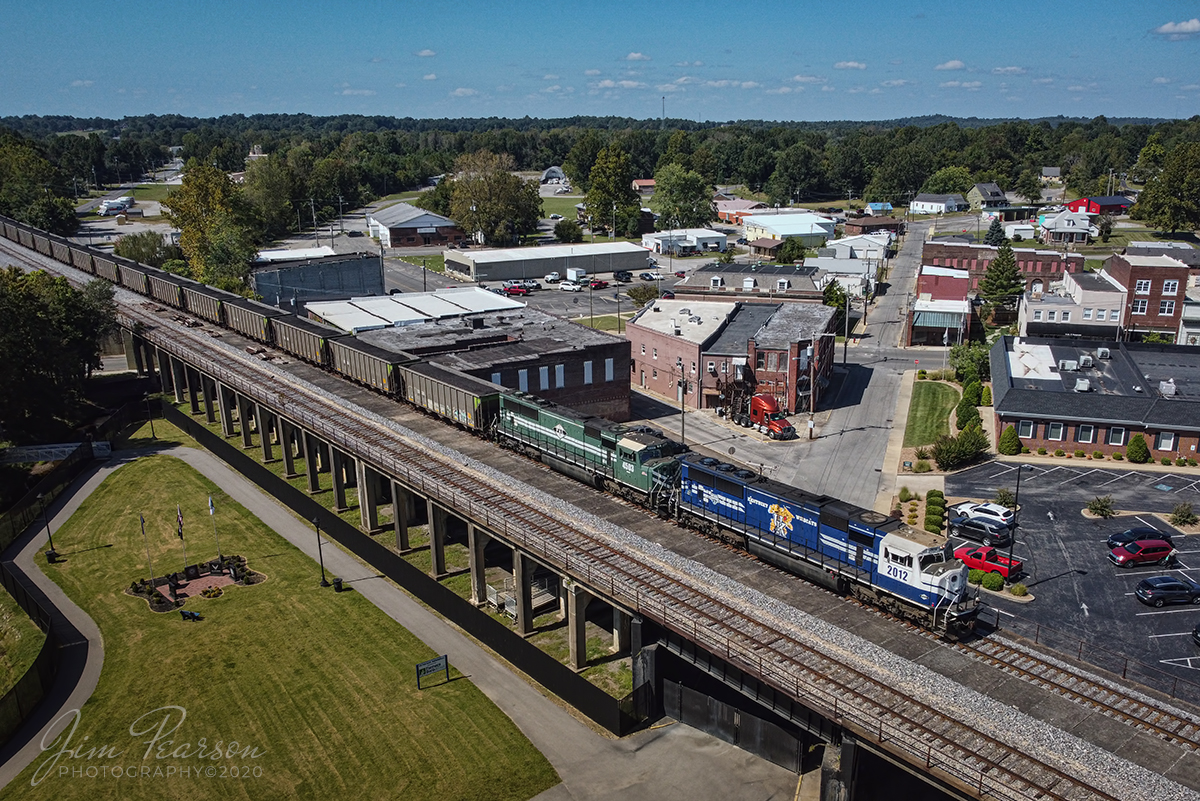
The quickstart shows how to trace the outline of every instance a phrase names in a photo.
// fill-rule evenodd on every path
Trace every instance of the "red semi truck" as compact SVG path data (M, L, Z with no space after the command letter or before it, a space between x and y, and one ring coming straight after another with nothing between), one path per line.
M768 394L756 394L750 398L748 405L749 408L731 415L732 421L744 427L754 428L774 439L788 440L797 437L796 430L781 410L775 397Z

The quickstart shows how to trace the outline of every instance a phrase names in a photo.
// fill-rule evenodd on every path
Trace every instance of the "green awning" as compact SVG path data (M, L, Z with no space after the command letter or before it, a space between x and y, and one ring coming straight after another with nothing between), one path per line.
M962 325L964 315L960 313L948 312L916 311L914 315L913 326L924 328L959 329Z

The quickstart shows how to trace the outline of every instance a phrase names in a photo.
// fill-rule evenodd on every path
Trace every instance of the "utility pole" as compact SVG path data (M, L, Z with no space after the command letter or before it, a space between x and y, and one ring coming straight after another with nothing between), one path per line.
M843 367L847 366L847 358L850 324L849 326L850 298L848 291L845 294L845 329L843 353Z
M810 370L810 386L809 409L810 413L809 424L809 440L814 439L815 419L816 389L815 384L817 351L818 341L816 333L814 330L811 341Z
M319 245L319 235L316 215L315 214L315 202L310 196L310 211L311 211L314 229L314 239L318 241Z
M342 214L343 197L339 194L338 200L339 206L338 205L339 221L339 228L340 232L344 234L344 222Z

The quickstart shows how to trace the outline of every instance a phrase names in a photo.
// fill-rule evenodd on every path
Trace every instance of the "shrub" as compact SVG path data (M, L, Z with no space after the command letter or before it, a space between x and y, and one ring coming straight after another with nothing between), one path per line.
M1024 454L1028 454L1032 452L1029 446L1022 446L1021 449L1021 453Z
M990 572L985 574L982 580L982 586L986 589L993 591L998 591L1002 589L1004 585L1004 578L998 573Z
M1046 455L1047 451L1045 447L1039 447L1037 450L1038 455Z
M992 391L989 385L982 388L980 406L989 407L992 405Z
M927 370L922 369L917 372L917 380L926 380L927 376Z
M1026 585L1022 583L1018 583L1011 586L1010 592L1013 596L1020 597L1025 597L1028 593L1028 589Z
M925 517L925 523L936 523L940 530L941 525L944 521L944 515L941 510L932 509L927 509Z
M556 223L554 227L554 235L561 243L578 243L583 241L583 234L582 229L576 221L564 219Z
M1160 459L1160 463L1165 466L1168 466L1172 464L1172 460L1168 457L1164 457Z
M998 443L998 453L1005 455L1016 455L1022 451L1022 445L1014 425L1009 425L1003 431Z
M1187 464L1185 459L1181 457L1175 460L1175 465L1181 467Z
M940 470L949 471L975 460L988 449L988 439L977 424L966 428L958 437L940 436L932 448L932 456Z
M1085 458L1085 453L1082 449L1074 451L1075 458Z
M981 398L982 386L978 379L965 385L963 391L961 402L968 403L973 406L979 406Z
M917 522L917 516L914 514L910 514L906 519L906 523L911 526L915 526Z
M1098 450L1093 452L1093 459L1098 460L1104 460L1104 453Z
M982 581L985 574L982 570L974 569L970 569L968 579L969 583L977 585L981 584Z
M940 497L928 497L926 501L926 509L937 509L944 510L946 503L945 499Z
M1127 456L1130 461L1139 464L1148 463L1152 457L1143 435L1139 433L1132 436L1127 447Z
M940 534L942 530L942 526L941 522L936 522L927 520L924 525L924 530L934 534Z
M973 425L977 425L981 424L981 418L978 410L975 405L971 404L964 398L958 405L956 409L956 427L961 431Z
M944 492L940 490L935 489L931 489L927 491L926 496L927 500L936 499L941 499L944 501L945 497Z
M1190 526L1200 522L1200 518L1196 515L1192 504L1188 503L1180 503L1174 507L1169 519L1172 525L1177 526Z
M1111 457L1114 461L1121 461L1125 458L1121 452L1114 452Z
M1015 506L1016 499L1013 492L1007 488L998 488L993 499L996 504L1010 508Z
M928 448L922 447L917 447L915 451L914 455L916 459L921 460L926 460L930 458L930 456Z
M1111 495L1105 496L1098 496L1087 503L1087 510L1091 513L1104 519L1112 519L1116 514L1113 505L1113 499Z
M905 486L901 486L899 490L898 497L901 503L906 503L912 498L912 494L910 490Z
M1187 466L1194 467L1198 465L1197 460L1193 458L1189 458L1186 460Z
M913 467L913 471L916 473L926 473L931 471L932 467L928 460L918 460Z

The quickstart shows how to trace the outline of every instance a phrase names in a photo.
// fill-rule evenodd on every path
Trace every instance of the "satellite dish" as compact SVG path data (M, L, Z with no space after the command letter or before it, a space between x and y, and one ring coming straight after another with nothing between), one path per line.
M730 447L728 451L729 454L732 455L735 453L736 449L735 447Z

